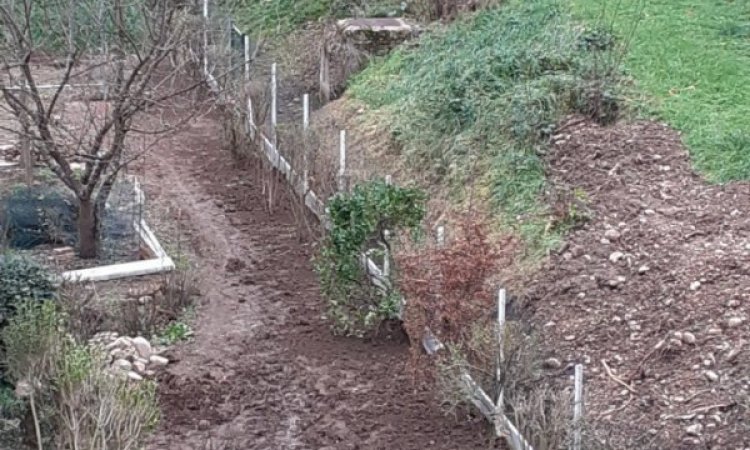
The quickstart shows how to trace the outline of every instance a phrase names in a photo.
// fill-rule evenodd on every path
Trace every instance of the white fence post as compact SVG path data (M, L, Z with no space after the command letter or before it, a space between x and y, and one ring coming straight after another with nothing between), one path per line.
M250 57L250 39L249 35L244 35L244 53L245 65L244 69L245 75L245 80L250 82L250 68L251 64Z
M583 413L583 365L578 363L575 367L574 388L574 433L572 450L581 450L582 442L582 422L581 424Z
M309 136L308 136L310 121L310 115L309 94L303 94L303 150L302 148L303 155L303 169L302 173L303 179L303 195L306 195L309 189L309 180L308 155L309 151L308 147L309 143Z
M280 169L281 155L278 147L277 124L277 64L273 62L271 70L271 128L272 136L271 136L273 148L276 155L276 159L275 164L276 168Z
M384 277L389 279L390 275L390 253L387 245L384 245L383 254L383 268L382 272ZM384 230L383 233L384 239L388 240L390 237L390 230Z
M498 396L495 407L495 414L498 421L504 414L504 391L502 385L502 369L504 362L504 342L506 315L506 291L502 287L498 292L497 306L498 306L497 320L498 324L497 335L498 348L496 364L496 381L498 389Z
M271 70L271 118L272 132L274 141L274 145L276 145L276 136L277 114L277 64L273 62Z
M204 75L209 75L208 49L209 45L209 0L203 0L203 7L204 29L204 50L203 55Z
M338 185L339 192L344 192L346 189L346 131L341 129L340 133L339 166L338 181L339 187Z
M254 119L254 114L251 95L248 93L247 104L247 109L248 121L251 139L255 140L256 126Z

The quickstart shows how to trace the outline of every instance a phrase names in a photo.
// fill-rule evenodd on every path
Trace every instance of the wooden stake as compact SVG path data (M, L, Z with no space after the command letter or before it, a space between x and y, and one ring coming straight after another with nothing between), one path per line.
M308 137L308 133L310 122L310 115L309 94L304 94L303 97L303 170L303 196L309 191L309 170L308 151L309 153L308 144L309 146Z
M340 152L338 181L339 183L339 192L344 192L346 189L346 131L341 129L340 134Z
M209 17L209 0L203 0L203 7L204 29L204 51L203 55L204 75L209 75L208 49L209 45L208 31L209 27L208 25Z
M572 450L581 450L582 438L581 422L583 415L583 365L578 363L575 367L574 390L574 434Z
M502 386L502 369L504 361L504 337L506 317L506 290L501 288L498 292L498 299L497 304L498 308L497 319L498 323L497 334L498 348L496 364L496 383L498 387L498 398L496 404L496 414L499 415L503 414L504 400L504 392Z
M250 48L251 44L249 35L244 35L244 47L245 69L245 77L246 81L250 81L250 65L251 67Z

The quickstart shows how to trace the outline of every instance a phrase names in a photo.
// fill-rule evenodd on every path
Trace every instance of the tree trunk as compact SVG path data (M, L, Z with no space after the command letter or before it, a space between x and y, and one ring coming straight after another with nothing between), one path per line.
M79 199L78 224L79 252L80 257L86 259L96 258L97 254L98 234L98 223L96 202L89 199L83 200Z

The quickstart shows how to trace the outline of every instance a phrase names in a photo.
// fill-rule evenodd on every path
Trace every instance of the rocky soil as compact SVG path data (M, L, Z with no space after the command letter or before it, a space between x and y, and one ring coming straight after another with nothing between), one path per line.
M530 283L529 304L551 355L567 363L585 362L587 417L612 431L615 438L631 437L629 448L644 448L651 443L660 443L657 448L682 449L750 449L750 273L750 184L710 185L693 172L679 135L663 125L642 122L605 128L575 119L554 138L548 158L550 178L559 190L583 189L590 220L570 235L564 248L551 258Z

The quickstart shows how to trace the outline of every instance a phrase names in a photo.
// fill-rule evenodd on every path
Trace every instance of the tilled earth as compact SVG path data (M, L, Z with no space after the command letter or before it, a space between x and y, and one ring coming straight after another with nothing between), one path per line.
M278 201L273 213L268 213L260 170L249 170L221 149L221 128L214 117L195 119L189 129L161 144L160 149L150 154L145 186L150 200L174 204L174 217L189 218L188 234L196 251L204 303L198 307L194 339L171 352L172 363L159 383L164 420L147 448L188 450L255 449L469 449L494 448L482 419L475 417L444 417L431 389L414 383L406 365L408 344L399 338L365 341L333 337L321 317L323 306L310 260L311 248L299 241L293 213L285 198Z
M564 249L552 257L530 283L530 305L549 349L564 362L585 362L587 417L610 431L622 448L709 449L750 449L750 343L750 184L709 185L693 172L678 134L663 125L643 122L604 128L574 119L569 127L555 136L548 160L551 179L559 189L583 189L591 219L570 235Z

